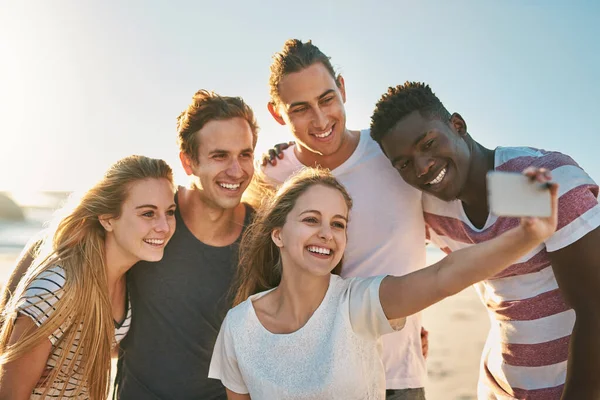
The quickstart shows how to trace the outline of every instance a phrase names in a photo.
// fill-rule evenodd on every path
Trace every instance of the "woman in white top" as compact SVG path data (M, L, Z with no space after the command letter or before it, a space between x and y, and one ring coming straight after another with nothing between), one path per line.
M226 388L229 399L382 399L386 396L383 365L380 358L380 336L402 327L404 318L462 290L473 283L495 274L516 261L552 234L556 228L556 185L551 185L554 212L548 219L525 218L519 227L485 243L453 253L438 263L403 277L342 278L330 272L340 268L346 243L346 229L351 203L350 196L329 172L308 168L285 183L273 198L261 206L254 223L242 240L237 294L234 303L221 328L213 354L209 377L220 379ZM544 171L528 171L531 178L544 182L548 180Z
M35 260L23 275L14 293L4 293L9 300L2 311L0 334L0 399L18 400L43 398L106 399L108 395L111 351L127 332L131 315L127 294L125 272L139 260L156 261L162 259L164 248L175 230L174 188L171 169L164 161L140 156L131 156L114 163L102 178L65 212L41 243Z

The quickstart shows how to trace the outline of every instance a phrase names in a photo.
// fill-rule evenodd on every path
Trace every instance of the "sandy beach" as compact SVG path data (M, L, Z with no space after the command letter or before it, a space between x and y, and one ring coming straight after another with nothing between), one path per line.
M429 376L426 391L428 400L461 400L476 399L476 387L480 355L489 325L487 314L484 309L473 288L468 289L431 307L424 312L423 319L424 325L429 332L430 346L428 361ZM18 251L0 254L0 283L5 282L12 270L14 261L18 255ZM433 262L440 257L435 255L429 258L429 262Z

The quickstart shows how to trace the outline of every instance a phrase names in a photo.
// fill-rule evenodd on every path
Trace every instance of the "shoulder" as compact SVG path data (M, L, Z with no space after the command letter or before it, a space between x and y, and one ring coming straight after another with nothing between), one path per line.
M65 286L66 276L64 269L57 265L55 265L39 273L31 282L27 287L25 293L25 297L41 295L52 294L57 297L59 292Z
M498 147L496 150L496 169L500 171L515 172L520 172L530 166L552 170L562 167L572 166L581 169L577 163L569 155L554 151L550 151L528 147Z

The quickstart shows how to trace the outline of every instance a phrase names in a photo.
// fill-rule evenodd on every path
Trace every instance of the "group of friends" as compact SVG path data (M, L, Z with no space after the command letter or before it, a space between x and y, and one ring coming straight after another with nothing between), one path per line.
M176 120L181 163L191 182L175 188L171 169L163 160L130 155L111 166L100 181L71 203L42 236L25 249L2 293L0 331L0 400L55 398L106 400L110 389L111 357L119 357L113 393L116 399L425 399L427 336L419 311L474 284L490 316L491 328L482 356L477 392L479 399L600 399L600 213L597 184L566 154L527 147L486 148L473 139L461 114L449 112L426 83L408 82L388 89L375 106L370 128L355 132L346 127L344 78L335 72L329 59L312 41L287 40L271 64L269 112L277 122L290 128L295 143L277 146L268 160L254 162L258 128L252 109L241 99L200 89ZM498 217L489 213L485 174L492 170L523 173L550 188L553 214L547 218ZM425 269L425 248L428 240L449 255Z

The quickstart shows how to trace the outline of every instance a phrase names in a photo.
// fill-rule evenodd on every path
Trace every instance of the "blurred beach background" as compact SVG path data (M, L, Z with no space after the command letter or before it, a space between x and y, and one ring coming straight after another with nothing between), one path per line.
M476 399L476 386L480 353L484 343L489 324L486 311L472 288L468 289L431 307L423 313L423 324L429 332L430 347L428 361L429 380L426 388L428 400L463 400ZM49 192L0 192L0 286L9 278L15 261L24 247L44 226L52 217L55 210L65 203L69 193L65 191L53 191ZM442 258L445 254L433 246L427 248L428 263L432 263Z
M459 112L468 123L468 132L484 146L531 146L570 154L597 182L600 177L600 134L596 118L600 88L600 2L591 0L501 1L408 1L308 0L292 4L272 0L229 2L186 0L161 1L147 0L85 2L75 0L0 1L0 192L0 267L0 283L6 279L22 247L37 233L70 191L88 187L112 162L134 153L165 159L173 168L179 184L188 180L179 165L175 120L198 88L213 90L222 95L241 96L254 109L260 128L256 156L275 144L293 139L287 126L281 126L267 113L269 69L272 55L281 49L286 38L310 39L328 56L345 81L347 128L367 129L375 103L388 88L410 80L427 82L449 110ZM424 311L424 325L430 332L428 400L474 400L480 354L490 322L472 287ZM438 249L427 249L429 263L444 256Z

